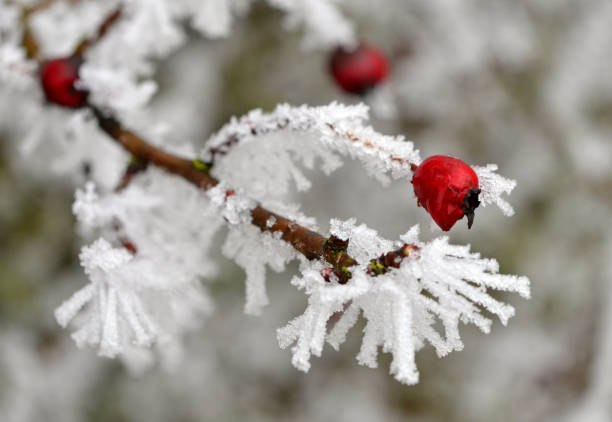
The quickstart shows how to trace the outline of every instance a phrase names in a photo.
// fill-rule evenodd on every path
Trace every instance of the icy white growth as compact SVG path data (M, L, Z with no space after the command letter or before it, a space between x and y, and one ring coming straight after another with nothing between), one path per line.
M251 219L250 211L256 206L255 202L242 194L231 189L228 185L222 182L205 192L210 202L210 206L207 211L210 215L222 216L228 223L233 224L249 223Z
M334 0L268 0L268 3L286 12L287 16L285 21L285 25L289 30L303 25L305 31L304 46L308 48L330 49L339 45L343 45L349 47L356 43L353 25L343 17L334 4Z
M484 167L473 166L474 171L478 174L479 184L481 191L479 198L483 207L489 204L495 204L500 208L504 215L509 216L514 215L514 210L510 204L505 200L501 198L502 193L509 194L515 188L516 184L515 180L508 179L496 173L498 166L494 164L489 164Z
M74 319L78 327L72 336L78 346L91 345L98 347L100 356L114 357L127 351L132 347L149 348L155 343L162 344L170 338L176 342L171 321L178 325L182 323L180 314L189 313L207 313L211 309L205 294L195 285L178 289L161 289L156 286L166 284L168 277L177 276L170 271L159 271L154 262L144 259L135 258L124 248L113 248L105 239L99 239L90 246L84 248L80 255L81 263L91 282L75 293L56 310L55 315L59 324L65 327ZM144 282L154 284L156 288L147 288L141 284L145 278L150 279ZM82 314L80 318L76 318L78 314Z
M79 83L81 87L86 89L92 93L89 99L100 106L107 107L112 110L121 112L139 109L147 105L157 90L157 84L150 80L139 82L137 76L125 69L105 68L85 63L80 69L79 73L80 77Z
M96 191L95 183L91 181L85 184L84 189L77 189L75 193L75 200L72 207L72 210L83 230L100 228L110 224L116 219L124 221L128 219L128 214L137 210L146 212L156 206L159 206L161 198L155 198L145 195L141 191L137 190L130 191L129 194L120 194L101 197Z
M367 172L385 184L390 181L390 176L395 179L409 176L411 172L411 163L417 164L421 161L418 152L414 148L412 142L407 141L401 136L394 137L381 134L365 124L369 116L367 106L360 104L352 106L346 106L334 102L326 106L314 107L303 106L293 107L286 104L278 105L272 113L264 113L260 110L254 110L239 119L234 118L218 132L209 139L202 153L202 158L205 162L213 157L221 162L233 155L233 151L253 142L259 137L280 131L285 138L284 144L276 141L274 150L265 147L264 142L258 142L257 147L249 150L251 154L261 154L250 159L255 162L267 163L270 158L276 156L283 159L281 170L273 173L279 182L270 191L275 191L287 184L288 179L294 179L299 189L306 189L308 185L303 176L290 161L301 159L308 168L312 167L313 158L322 157L322 170L327 173L338 167L338 160L329 161L334 153L360 160ZM308 135L308 143L303 142L295 146L290 133L300 134L300 138ZM267 177L262 169L262 177ZM255 181L261 177L254 177Z
M266 275L266 265L276 272L284 272L286 263L296 258L297 252L292 246L280 239L280 232L272 234L268 233L262 233L260 229L247 223L231 227L222 249L225 256L235 261L246 273L246 292L245 313L253 315L260 315L263 307L269 303L265 283Z
M283 200L293 184L299 192L310 190L311 182L297 163L301 164L305 169L313 169L316 162L320 163L320 168L327 173L339 167L342 163L337 156L324 148L313 148L317 143L316 137L311 134L295 133L285 130L279 132L263 135L259 142L248 142L231 149L231 153L216 160L212 172L217 178L242 189L251 197L260 201L267 201L273 199ZM236 168L243 168L245 171L236 171Z
M325 340L336 349L345 341L348 330L355 324L361 312L367 321L361 349L357 357L358 363L371 367L377 367L378 347L394 356L390 371L401 383L412 384L418 383L418 372L413 355L427 343L433 345L439 357L463 348L458 329L459 322L472 323L486 333L490 330L491 320L481 314L482 308L498 317L504 325L514 313L514 308L495 299L487 293L487 288L519 293L524 299L529 297L529 280L525 277L498 274L498 266L495 260L480 258L479 254L469 252L469 246L450 245L446 236L427 243L418 242L418 228L414 227L401 238L418 247L409 258L404 259L398 269L391 269L384 274L374 277L367 274L369 261L390 250L391 242L381 238L372 230L363 225L356 227L352 221L343 222L332 221L332 232L338 236L349 236L349 253L361 261L360 267L351 267L352 277L347 284L342 285L326 282L320 274L325 265L320 262L302 262L301 276L291 282L305 291L309 298L305 313L277 331L279 343L283 349L294 343L292 363L300 370L309 371L311 355L320 356ZM342 315L330 326L330 318L339 311ZM443 335L435 329L438 319L444 330Z
M213 276L216 271L216 264L209 255L213 237L221 223L219 216L209 217L203 212L210 204L202 190L153 168L135 177L129 187L119 192L97 192L92 182L77 192L73 208L83 235L88 236L98 233L105 236L82 250L81 261L90 282L56 310L56 318L63 327L72 321L77 328L73 336L78 345L96 345L101 355L113 357L119 355L133 367L138 368L153 362L150 350L153 346L165 365L171 365L180 357L182 335L199 325L212 306L205 292L199 284L201 279ZM118 245L128 240L138 252L133 256L125 247L112 247L109 240Z
M21 151L32 168L44 171L46 178L53 174L69 179L76 184L83 183L85 178L92 180L105 189L111 189L117 182L124 168L124 161L127 155L123 149L115 143L109 141L106 135L102 133L86 111L74 111L70 113L58 108L43 109L40 105L36 107L26 107L23 114L28 117L28 126L23 128L24 138L22 143L18 147ZM9 117L14 113L10 112Z

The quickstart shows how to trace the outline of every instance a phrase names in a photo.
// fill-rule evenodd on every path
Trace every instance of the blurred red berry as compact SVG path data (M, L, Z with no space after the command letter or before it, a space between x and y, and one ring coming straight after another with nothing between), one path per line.
M458 158L447 156L436 155L426 159L416 168L412 180L414 190L419 206L423 206L429 213L442 230L447 231L461 218L466 214L468 221L468 229L472 226L474 218L474 211L480 203L478 198L480 191L478 177L471 167Z
M389 70L388 60L380 50L373 46L363 43L361 43L355 50L346 50L340 46L331 54L330 65L331 72L337 85L345 91L350 93L362 95L381 82L387 77Z
M42 67L40 73L40 78L43 90L48 101L52 103L66 107L77 108L84 106L87 98L87 92L76 88L75 84L79 77L79 68L82 61L78 58L61 58L48 61Z

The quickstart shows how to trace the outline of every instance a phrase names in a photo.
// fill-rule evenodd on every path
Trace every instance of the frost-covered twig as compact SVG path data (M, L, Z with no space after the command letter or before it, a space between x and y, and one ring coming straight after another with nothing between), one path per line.
M201 169L199 160L188 160L168 153L159 148L154 146L138 136L122 127L119 121L93 106L90 106L92 111L97 119L101 129L120 144L129 152L145 162L153 164L169 172L182 177L202 189L207 190L219 186L219 181L214 178L205 170ZM260 206L256 206L249 210L252 223L263 231L272 233L277 232L282 233L282 239L289 243L309 260L321 258L326 260L336 268L340 269L353 265L354 261L350 256L344 254L338 258L331 249L325 246L327 238L297 223L270 211ZM226 191L226 196L232 196L233 192Z
M326 341L336 350L345 341L348 330L356 323L361 312L367 320L362 346L357 358L360 364L371 367L377 367L378 346L393 355L391 372L401 383L414 384L419 381L414 354L428 342L433 346L440 357L463 347L458 328L460 322L473 324L486 333L490 331L491 320L481 314L480 307L497 316L504 325L514 313L514 308L489 296L487 289L493 289L516 292L527 299L530 295L529 280L525 277L498 274L498 266L495 260L481 258L479 254L471 253L468 246L456 246L448 243L448 238L444 237L425 243L418 241L418 225L399 238L405 243L399 250L383 253L393 244L364 225L356 226L354 220L343 222L332 220L332 234L348 241L348 252L367 264L367 258L382 253L382 257L371 260L369 264L354 266L351 283L343 287L328 283L321 271L321 262L303 263L300 278L295 277L292 283L305 291L309 298L305 312L277 331L280 347L285 348L294 343L292 363L300 370L309 371L311 355L320 356ZM440 334L435 327L439 319L445 334Z
M405 140L403 136L388 136L380 134L366 124L369 114L368 106L361 104L345 106L336 102L325 106L315 107L300 106L296 107L281 103L271 113L265 113L260 110L254 110L239 118L233 118L208 140L200 158L207 163L213 163L221 157L226 155L234 148L254 141L258 138L276 132L287 133L294 132L315 134L317 139L310 142L309 149L320 149L328 155L336 153L361 161L368 173L374 176L383 183L389 183L389 175L394 179L408 176L421 161L418 150L415 150L412 142ZM323 165L322 171L329 173L334 167L334 163Z
M349 268L360 264L346 252L347 244L338 247L338 238L333 235L327 238L297 223L270 211L260 206L255 206L250 210L251 222L264 232L274 233L278 231L282 234L281 238L290 244L309 260L320 259L326 261L334 268L337 281L344 285L351 277ZM210 175L207 168L203 167L200 160L187 160L168 153L152 145L133 133L123 128L119 121L91 105L91 109L98 120L101 129L118 142L137 159L139 168L144 168L145 163L151 163L182 177L199 187L206 190L219 186L219 181ZM405 244L396 250L388 252L377 258L372 258L367 264L369 269L368 274L374 276L384 274L389 268L398 268L403 259L412 255L420 248L411 244ZM225 191L225 200L230 196L234 196L234 191Z

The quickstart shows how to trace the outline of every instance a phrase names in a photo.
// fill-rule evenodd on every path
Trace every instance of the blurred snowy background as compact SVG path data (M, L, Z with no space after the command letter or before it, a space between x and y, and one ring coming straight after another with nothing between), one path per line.
M68 180L43 178L15 159L18 140L0 116L0 421L350 421L568 421L595 422L612 420L612 94L612 3L608 0L388 0L380 1L346 0L337 4L354 23L359 38L379 46L392 60L391 80L367 99L373 107L374 127L385 134L405 134L423 155L453 154L472 164L498 163L503 174L519 182L510 200L517 212L508 220L491 208L479 209L472 231L460 222L450 233L452 243L471 243L473 249L500 262L502 272L528 275L532 282L532 300L506 297L518 310L506 329L498 325L487 337L472 327L462 327L465 349L439 360L430 346L416 354L422 380L409 388L389 377L387 356L376 371L361 367L355 362L360 336L353 330L344 349L313 360L311 372L304 374L291 367L288 350L279 350L275 330L303 310L306 298L287 283L288 275L272 276L269 286L270 303L261 317L244 316L244 274L218 253L223 270L211 289L217 309L200 330L187 338L187 356L172 373L158 367L135 375L118 362L97 358L93 350L79 350L52 317L54 309L84 282L71 210L73 187ZM230 38L206 41L196 36L160 64L154 76L160 87L153 101L153 113L187 138L204 140L231 117L255 108L271 109L278 103L321 105L334 100L355 104L359 99L340 93L329 76L326 52L303 49L300 33L283 31L283 14L257 1L244 16L237 18ZM321 220L354 217L392 238L417 222L428 229L430 217L416 207L411 186L403 181L381 189L357 164L347 164L330 178L314 175L313 189L301 198L304 212ZM440 235L437 230L424 230L424 238ZM0 112L12 106L4 102Z

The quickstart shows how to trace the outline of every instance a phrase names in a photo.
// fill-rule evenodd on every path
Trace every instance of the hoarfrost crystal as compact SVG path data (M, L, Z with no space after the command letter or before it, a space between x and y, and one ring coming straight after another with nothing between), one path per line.
M514 313L514 308L495 299L487 293L487 288L519 293L522 297L529 298L529 280L525 277L498 274L498 266L495 260L480 258L479 254L471 253L468 246L449 245L447 237L441 237L427 243L418 242L418 227L414 227L401 239L415 245L414 255L402 260L398 269L392 268L382 275L374 276L368 274L368 260L376 258L390 249L392 242L381 238L372 230L363 225L355 226L353 221L340 222L336 220L331 222L332 234L350 239L349 254L363 259L366 264L351 268L352 277L347 285L339 285L326 282L320 273L325 264L318 261L301 264L301 277L293 280L293 284L305 290L309 298L305 313L277 331L279 343L283 349L294 343L292 363L300 370L309 371L311 355L320 356L326 340L335 350L345 341L347 333L362 312L367 322L360 352L357 357L358 363L370 367L377 367L378 346L393 355L390 372L402 383L413 384L418 383L418 372L414 358L414 353L430 342L440 357L464 347L457 328L460 322L473 324L487 334L492 321L481 314L481 307L497 316L504 325ZM434 327L438 319L445 332L440 334ZM330 324L333 315L342 315Z

